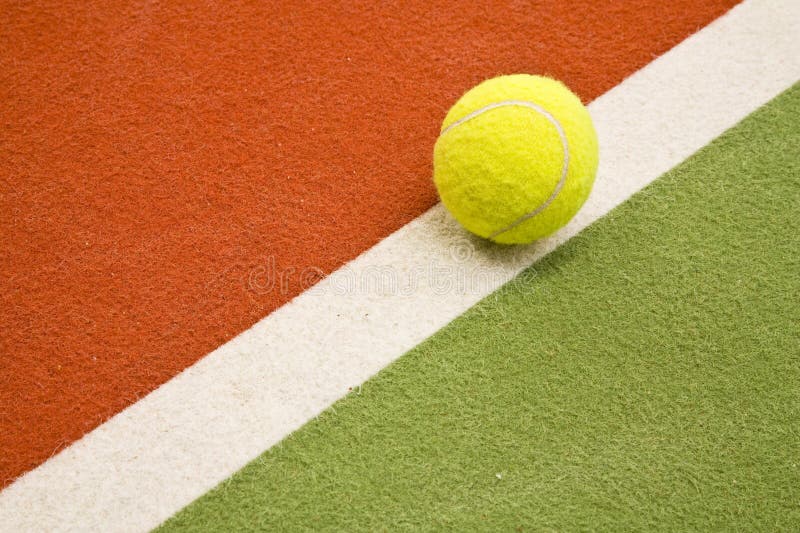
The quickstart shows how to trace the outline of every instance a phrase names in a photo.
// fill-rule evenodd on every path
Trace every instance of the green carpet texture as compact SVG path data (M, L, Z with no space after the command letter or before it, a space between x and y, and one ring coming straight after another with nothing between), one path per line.
M304 530L607 531L797 531L800 527L800 118L800 85L796 85L427 340L338 403L165 523L162 531Z

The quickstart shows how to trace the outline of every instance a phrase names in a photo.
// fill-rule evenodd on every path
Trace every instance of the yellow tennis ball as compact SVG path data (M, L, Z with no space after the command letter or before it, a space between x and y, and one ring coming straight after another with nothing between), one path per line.
M464 94L448 112L434 149L434 181L444 206L466 229L482 237L504 244L528 243L552 233L567 223L585 202L594 182L599 154L597 137L589 113L578 97L560 82L546 77L519 74L499 77L485 81Z

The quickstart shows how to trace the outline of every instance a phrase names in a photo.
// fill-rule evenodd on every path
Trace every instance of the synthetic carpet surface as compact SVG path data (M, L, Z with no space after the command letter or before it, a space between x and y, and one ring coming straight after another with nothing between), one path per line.
M800 521L800 269L796 251L800 248L800 86L795 86L396 362L317 418L167 522L163 531L277 529L386 530L451 528L457 530L792 530Z
M431 150L447 108L468 88L488 77L515 72L547 73L563 80L586 101L594 99L731 8L737 0L641 0L634 5L613 0L539 1L535 3L408 0L398 4L365 0L323 3L302 1L152 2L143 0L42 2L4 2L0 22L0 219L4 247L0 256L0 488L40 463L280 307L317 281L427 210L438 201L430 178ZM253 272L273 262L277 270L296 273L270 289L252 282Z

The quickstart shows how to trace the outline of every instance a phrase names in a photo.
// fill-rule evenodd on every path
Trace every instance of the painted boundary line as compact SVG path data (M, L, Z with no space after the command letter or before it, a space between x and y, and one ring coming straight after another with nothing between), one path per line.
M76 530L141 531L152 528L210 489L357 386L544 255L574 235L800 79L800 56L795 52L800 29L800 3L795 0L748 0L618 85L589 105L600 138L601 162L594 191L577 217L553 237L526 248L502 248L469 239L438 205L206 357L0 492L0 531ZM371 283L375 272L388 278ZM467 280L462 287L454 279Z

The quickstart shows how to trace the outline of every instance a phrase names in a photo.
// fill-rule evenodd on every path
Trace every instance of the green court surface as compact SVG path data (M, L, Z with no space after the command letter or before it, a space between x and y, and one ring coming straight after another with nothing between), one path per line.
M794 530L800 526L800 119L800 86L795 86L547 257L415 349L163 525L163 531L270 529L389 530L603 531Z

